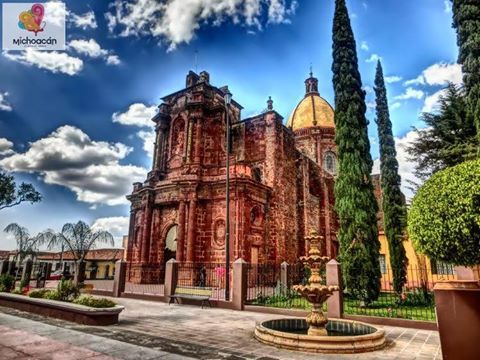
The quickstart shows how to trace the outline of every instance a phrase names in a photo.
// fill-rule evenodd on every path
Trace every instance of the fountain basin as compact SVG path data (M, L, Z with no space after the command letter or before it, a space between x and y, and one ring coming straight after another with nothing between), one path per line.
M326 327L329 336L309 336L307 333L309 327L304 319L289 318L264 321L256 326L254 334L256 339L263 343L287 349L301 351L324 353L356 353L372 351L380 349L385 346L386 343L384 331L368 324L356 321L334 319L330 319Z

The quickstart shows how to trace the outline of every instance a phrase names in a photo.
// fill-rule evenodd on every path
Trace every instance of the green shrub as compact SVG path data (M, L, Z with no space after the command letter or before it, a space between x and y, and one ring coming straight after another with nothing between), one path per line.
M87 306L97 308L108 308L113 307L117 304L116 303L108 299L104 298L95 298L89 295L82 295L73 301L73 303Z
M410 290L408 288L400 297L397 302L398 305L409 306L415 306L413 307L422 306L434 306L434 298L433 293L424 288L414 288Z
M39 289L31 291L28 294L29 297L34 298L45 298L46 294L50 292L52 290L44 289Z
M0 292L8 292L12 289L14 285L15 279L12 275L5 274L1 274L3 275L0 275Z
M57 290L47 290L43 296L44 299L53 300L61 300L60 295Z
M408 233L414 245L417 250L433 259L440 260L455 265L470 266L480 263L480 160L474 160L437 172L421 187L413 199L408 216Z
M79 297L80 293L80 289L78 285L77 285L71 280L66 280L62 279L58 284L57 289L58 297L59 295L59 300L64 301L70 302Z
M23 293L21 289L19 288L17 288L11 291L12 294L20 295L23 295Z

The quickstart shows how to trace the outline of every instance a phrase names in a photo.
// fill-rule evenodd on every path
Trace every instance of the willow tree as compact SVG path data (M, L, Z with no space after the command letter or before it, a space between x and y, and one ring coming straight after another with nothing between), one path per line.
M339 173L335 185L335 206L340 222L338 237L340 244L340 256L345 285L348 291L358 299L368 303L378 298L380 291L380 281L381 275L379 261L380 244L378 238L377 220L376 215L378 210L371 177L373 163L371 155L367 127L365 96L359 71L355 40L345 0L336 0L333 28L333 81L335 96L335 110L336 140L339 162Z
M480 144L480 1L476 0L453 0L453 25L457 32L457 41L459 48L459 55L458 62L463 66L464 82L468 104L468 110L467 115L472 119L476 126L478 143Z
M401 184L401 179L398 172L399 164L396 156L395 141L393 135L388 105L387 94L381 62L378 61L375 80L376 108L376 120L378 131L380 149L380 163L382 198L382 208L384 216L384 225L385 233L388 243L393 280L393 287L396 293L401 293L404 285L406 281L408 261L403 243L405 233L406 221L406 209L403 195L400 188Z

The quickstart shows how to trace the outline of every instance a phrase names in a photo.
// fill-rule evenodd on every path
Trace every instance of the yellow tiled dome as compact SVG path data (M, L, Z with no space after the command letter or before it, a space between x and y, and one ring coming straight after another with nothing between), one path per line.
M331 105L316 92L307 93L307 94L303 100L299 103L291 115L287 123L287 127L288 127L295 131L299 129L317 126L320 127L335 128L334 119L334 111Z

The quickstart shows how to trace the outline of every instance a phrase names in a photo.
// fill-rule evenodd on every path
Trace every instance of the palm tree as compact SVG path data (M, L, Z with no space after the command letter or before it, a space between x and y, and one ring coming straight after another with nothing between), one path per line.
M21 226L16 223L10 223L4 230L4 232L11 234L15 237L16 243L17 248L13 260L13 264L17 264L21 265L26 257L30 255L34 256L38 250L38 246L41 245L41 241L39 237L31 237L27 228ZM16 277L18 274L19 265L16 274Z
M76 224L72 223L66 223L62 228L61 232L56 232L50 229L47 230L38 235L42 244L46 244L49 249L62 247L72 254L76 266L77 276L77 282L82 283L84 279L85 265L85 258L89 251L99 244L105 244L114 247L114 238L108 231L92 229L89 225L82 221L78 221Z

